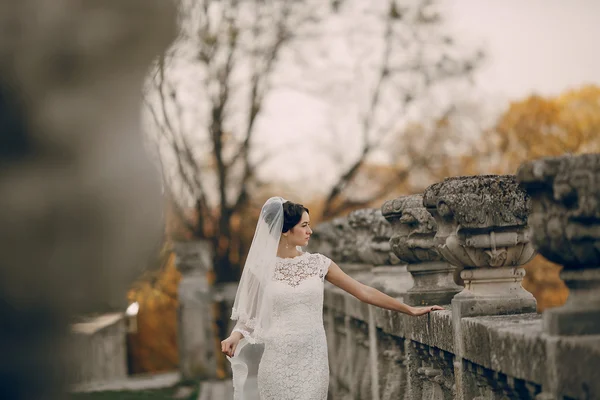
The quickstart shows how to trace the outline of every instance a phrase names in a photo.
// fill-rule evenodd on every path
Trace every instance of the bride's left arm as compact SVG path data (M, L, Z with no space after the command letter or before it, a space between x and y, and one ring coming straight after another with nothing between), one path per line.
M332 261L329 267L328 272L325 278L331 283L347 292L363 302L386 309L403 313L412 316L420 316L436 310L443 310L441 306L413 307L408 305L376 289L361 283L344 273L338 265Z

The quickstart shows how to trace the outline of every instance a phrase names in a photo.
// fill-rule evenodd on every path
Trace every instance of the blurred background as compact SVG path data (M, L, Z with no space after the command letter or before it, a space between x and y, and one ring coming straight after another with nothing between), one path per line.
M309 207L314 225L360 208L375 207L396 196L422 192L426 187L449 176L477 174L514 174L521 162L543 156L600 151L600 56L596 49L600 3L594 0L454 1L277 0L263 1L229 0L177 0L177 39L153 61L144 80L142 105L143 143L161 180L164 227L159 244L126 296L137 324L127 335L127 366L129 374L144 374L178 370L180 363L178 348L178 288L181 277L174 250L178 243L202 241L210 245L213 269L206 279L217 288L238 281L262 203L271 196L281 196ZM557 266L537 256L526 268L525 288L536 296L539 311L562 304L568 296ZM214 307L212 324L219 341L228 335L229 309ZM227 372L222 359L216 375L223 378Z

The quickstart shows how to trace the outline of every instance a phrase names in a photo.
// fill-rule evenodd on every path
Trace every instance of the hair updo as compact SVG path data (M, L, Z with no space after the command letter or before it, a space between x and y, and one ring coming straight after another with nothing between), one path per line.
M304 212L309 213L308 209L302 205L288 201L286 201L283 205L284 223L283 221L282 233L288 232L291 229L298 224L301 220Z

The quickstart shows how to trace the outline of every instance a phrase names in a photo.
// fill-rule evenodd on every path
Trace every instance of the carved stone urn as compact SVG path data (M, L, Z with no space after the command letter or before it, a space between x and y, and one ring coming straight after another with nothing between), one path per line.
M531 197L533 209L530 219L532 230L532 241L540 253L549 260L564 266L561 276L570 291L566 304L561 307L546 310L543 315L544 329L547 333L555 335L571 335L600 334L600 154L588 154L577 156L566 156L542 159L524 163L517 172L518 179Z
M436 222L423 206L423 195L418 195L403 196L386 202L382 207L383 216L391 223L393 231L389 242L394 253L402 262L407 263L407 269L413 277L414 283L404 297L406 304L417 305L449 304L454 295L461 291L462 287L456 285L453 279L454 267L448 264L442 257L436 247L434 240L437 229Z
M391 226L383 216L380 209L362 209L351 212L348 216L348 223L355 233L355 246L357 259L362 263L376 265L390 265L394 256L390 249L389 240L391 232Z
M529 196L517 183L515 176L509 175L503 176L489 175L487 176L470 176L449 178L428 188L423 194L423 204L437 222L437 232L435 238L437 249L446 261L462 270L461 276L465 283L465 289L452 300L453 308L458 307L461 316L485 315L536 312L536 299L521 286L525 272L522 266L533 258L535 252L529 238L528 217L531 211L531 204Z
M412 284L412 279L405 266L399 265L400 261L392 251L390 247L390 238L392 234L392 225L383 217L381 209L362 209L351 212L348 217L348 223L355 233L356 255L360 263L372 265L370 285L394 297L401 296Z
M329 257L338 263L356 262L356 244L355 233L348 223L347 218L336 218L330 221L324 222L318 225L313 234L309 243L308 250L312 252L317 252Z

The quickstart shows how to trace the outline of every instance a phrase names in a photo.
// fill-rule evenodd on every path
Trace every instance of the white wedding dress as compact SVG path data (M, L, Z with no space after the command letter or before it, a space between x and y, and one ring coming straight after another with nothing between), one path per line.
M330 259L320 254L305 253L293 258L277 258L272 282L269 291L273 298L273 319L269 331L264 334L264 350L258 366L258 390L260 400L326 400L329 381L329 370L327 345L323 323L323 306L324 278L331 263ZM236 390L241 390L242 382Z

